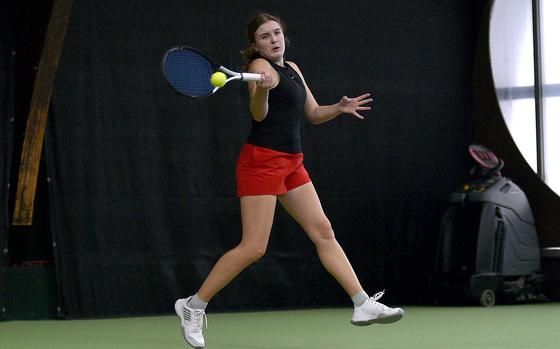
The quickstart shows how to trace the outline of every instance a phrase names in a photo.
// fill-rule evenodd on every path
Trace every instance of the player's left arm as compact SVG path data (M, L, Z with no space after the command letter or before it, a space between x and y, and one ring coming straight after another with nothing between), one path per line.
M367 110L372 108L364 105L373 102L370 97L370 93L366 93L360 96L352 98L345 96L344 95L338 103L330 105L318 105L301 72L298 66L292 62L286 62L289 64L297 71L304 84L307 98L304 107L304 109L306 116L312 124L320 124L331 120L342 114L350 114L362 120L363 116L358 113L358 111Z

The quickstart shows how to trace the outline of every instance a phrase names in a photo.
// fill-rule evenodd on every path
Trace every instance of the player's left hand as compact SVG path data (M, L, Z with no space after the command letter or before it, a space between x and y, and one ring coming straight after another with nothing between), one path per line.
M364 117L358 113L358 111L371 110L371 107L363 105L373 102L373 98L368 98L372 94L368 93L363 94L357 97L351 98L346 96L342 97L338 104L342 113L350 114L359 119L364 119Z

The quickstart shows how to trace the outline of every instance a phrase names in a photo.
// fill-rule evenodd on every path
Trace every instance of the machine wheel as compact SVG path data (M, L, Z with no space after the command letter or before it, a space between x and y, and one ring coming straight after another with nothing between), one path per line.
M487 289L483 291L481 296L480 297L480 304L485 307L490 307L495 305L496 301L496 296L494 291L489 289Z

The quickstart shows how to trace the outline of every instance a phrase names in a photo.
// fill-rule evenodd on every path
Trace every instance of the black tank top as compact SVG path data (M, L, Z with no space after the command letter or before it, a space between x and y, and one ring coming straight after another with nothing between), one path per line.
M280 78L277 86L269 91L268 104L268 112L265 118L260 122L252 119L252 127L247 142L254 145L268 148L274 150L293 154L302 152L301 135L301 119L304 114L304 106L306 99L306 93L304 85L298 73L286 62L284 67L269 62L274 69L278 72Z

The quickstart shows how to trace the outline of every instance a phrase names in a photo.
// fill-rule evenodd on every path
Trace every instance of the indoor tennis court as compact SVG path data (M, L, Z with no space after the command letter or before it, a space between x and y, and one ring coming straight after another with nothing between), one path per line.
M1 349L162 348L254 349L479 348L557 348L560 342L560 118L560 43L560 0L394 0L348 1L150 0L11 0L0 3L0 340Z
M244 349L248 348L271 349L292 349L303 348L322 349L349 348L356 349L391 348L556 348L560 335L557 331L560 308L558 304L537 304L539 305L497 306L491 309L476 307L406 307L407 317L397 324L388 326L352 327L348 320L350 312L346 309L324 309L263 312L210 314L207 319L211 325L207 333L207 347L221 349ZM39 347L47 349L130 348L185 348L184 340L178 335L177 318L169 316L69 321L50 320L46 321L17 321L0 324L0 333L4 347L16 349Z

